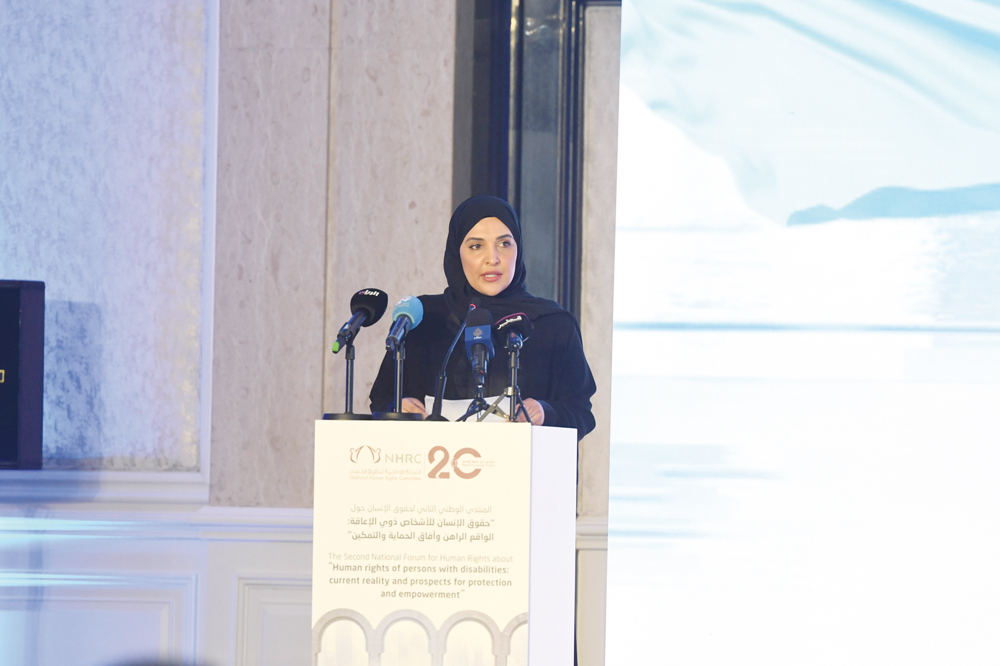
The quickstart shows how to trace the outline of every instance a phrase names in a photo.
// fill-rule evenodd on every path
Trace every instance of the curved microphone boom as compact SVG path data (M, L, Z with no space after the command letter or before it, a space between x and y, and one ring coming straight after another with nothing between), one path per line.
M332 347L332 352L336 353L353 342L355 336L360 328L370 326L378 321L387 309L388 299L386 292L373 288L359 290L352 298L350 304L352 315L350 319L342 326Z
M443 401L443 397L447 381L446 372L447 365L458 342L466 328L467 322L463 321L448 349L439 372L436 379L434 402L431 415L427 417L427 421L447 421L448 419L442 416ZM473 298L469 306L469 312L474 311L478 306L480 302L478 298Z
M386 341L386 350L395 350L403 341L408 332L416 327L421 323L423 316L423 306L419 298L412 296L406 296L399 301L394 308L392 314L393 323Z

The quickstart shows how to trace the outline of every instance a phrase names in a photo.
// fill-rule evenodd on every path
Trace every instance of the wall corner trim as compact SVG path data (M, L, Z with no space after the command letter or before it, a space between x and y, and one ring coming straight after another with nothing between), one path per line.
M606 551L608 547L608 518L604 516L578 516L576 527L576 547L578 551L585 550L601 550Z

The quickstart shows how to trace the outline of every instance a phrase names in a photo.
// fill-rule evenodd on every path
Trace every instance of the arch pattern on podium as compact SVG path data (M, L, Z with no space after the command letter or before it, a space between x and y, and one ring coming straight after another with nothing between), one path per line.
M427 634L432 666L442 666L450 632L458 624L464 622L474 622L484 627L490 633L492 650L496 666L506 666L511 646L512 635L517 628L527 624L528 613L518 614L501 630L495 621L486 614L476 611L461 611L448 617L438 629L427 616L415 610L404 609L389 614L374 628L364 615L349 609L335 609L323 615L316 623L313 629L312 645L313 649L313 666L318 666L324 632L336 621L349 621L359 625L365 637L365 646L369 659L369 666L381 666L381 656L385 650L385 635L391 626L402 621L413 621L420 625Z

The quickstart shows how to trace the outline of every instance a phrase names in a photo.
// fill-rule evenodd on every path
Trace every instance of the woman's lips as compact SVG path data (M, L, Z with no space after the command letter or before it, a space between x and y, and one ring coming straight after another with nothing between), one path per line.
M481 275L482 279L487 282L496 282L501 278L502 274L500 273L485 273Z

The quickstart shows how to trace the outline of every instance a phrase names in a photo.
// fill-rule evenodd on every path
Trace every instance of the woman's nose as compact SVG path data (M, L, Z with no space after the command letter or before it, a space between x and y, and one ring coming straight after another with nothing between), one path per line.
M499 254L496 248L494 246L487 255L487 260L491 265L499 263Z

